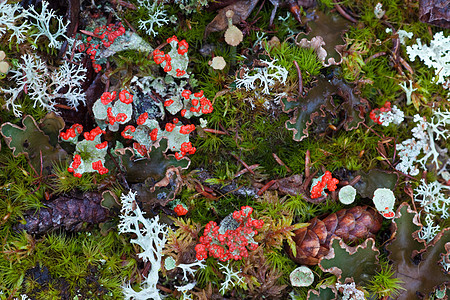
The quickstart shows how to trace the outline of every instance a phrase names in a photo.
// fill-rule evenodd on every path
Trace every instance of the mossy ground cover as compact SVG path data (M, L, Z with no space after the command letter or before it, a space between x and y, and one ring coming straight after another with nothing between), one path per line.
M214 107L212 113L202 116L208 123L203 129L198 125L190 140L197 151L189 156L190 167L182 171L183 184L175 196L188 207L189 213L177 220L174 210L155 204L146 212L148 216L160 215L161 221L169 225L174 234L165 251L165 258L172 256L180 262L191 262L204 227L210 221L218 222L246 204L254 208L253 218L264 220L266 232L259 232L259 248L247 258L229 263L233 270L241 270L244 281L224 292L225 299L287 299L289 292L296 299L306 299L310 289L333 285L337 277L313 265L315 280L311 287L292 287L288 276L297 266L286 254L284 249L293 233L293 225L339 211L345 206L330 196L322 203L309 203L300 195L284 195L278 191L269 190L258 196L233 193L240 188L253 188L255 192L272 180L277 180L296 174L327 170L346 180L352 175L376 169L399 173L399 178L394 191L398 204L404 201L414 204L407 192L420 185L420 177L432 181L443 179L432 167L416 176L405 176L394 168L399 158L394 146L411 137L412 119L415 114L430 118L437 106L444 111L448 111L448 90L434 82L433 72L421 60L409 61L405 45L398 45L392 32L385 31L391 27L412 32L414 37L405 43L411 46L419 36L423 43L429 43L436 32L443 31L445 36L450 36L450 30L418 22L419 7L417 3L400 0L382 2L385 14L380 20L374 13L376 1L359 0L340 2L358 20L342 33L343 59L341 65L325 67L314 50L297 46L293 37L308 27L294 19L285 0L273 17L273 26L269 26L273 5L268 1L260 1L245 20L236 25L245 31L242 43L236 47L225 44L222 30L204 36L205 29L218 13L203 6L201 1L188 1L195 9L187 15L177 2L165 5L166 14L175 20L168 25L156 27L157 35L152 37L139 27L139 20L146 18L147 10L134 1L129 1L130 6L100 1L96 10L84 1L82 7L86 14L112 8L111 18L126 25L127 30L132 28L153 48L164 45L166 39L175 35L189 43L189 86L203 91ZM81 232L54 231L38 235L17 231L16 224L25 223L24 215L34 210L37 215L49 200L77 192L104 192L108 190L118 199L129 187L115 155L110 155L111 172L105 175L90 173L77 178L67 171L71 160L55 162L48 173L33 167L25 154L15 156L2 138L0 153L0 237L3 246L0 255L0 299L13 299L25 294L32 299L123 299L122 286L131 281L136 290L151 266L138 259L139 248L129 243L131 237L117 232L120 204L110 204L111 215L108 224L84 226ZM359 97L367 100L370 106L357 129L345 130L342 125L348 113L341 110L335 117L330 111L308 127L309 137L295 142L284 124L295 114L284 112L277 95L284 93L302 100L313 87L318 78L338 77L351 86ZM111 57L102 75L115 87L128 87L135 76L142 77L161 73L151 54L127 49ZM250 90L236 87L236 78L242 78L244 69L264 67L254 62L263 59L274 60L289 72L284 84L275 84L269 94L263 94L260 87ZM18 47L7 31L0 39L0 50L5 52L11 68L16 68L23 53L35 53L44 58L49 68L55 68L59 59L58 50L48 47L45 39L39 39L34 49L31 37ZM210 257L189 281L197 283L191 294L194 299L212 299L217 296L224 278L217 259ZM381 254L382 269L360 289L375 299L397 295L399 283L390 267L386 253ZM369 118L370 109L382 107L387 100L404 111L405 120L401 125L380 126ZM184 294L175 288L185 283L179 274L162 268L157 288L171 299L183 299ZM48 112L33 104L25 90L17 100L24 115L31 115L38 124ZM21 127L22 118L3 108L0 112L0 124L10 123ZM377 248L382 249L389 237L390 220L385 220L375 242ZM399 84L408 80L414 81L413 105L407 106L405 93ZM85 120L63 106L60 110L68 128L71 124ZM315 8L335 17L339 15L332 2L320 1ZM215 70L208 64L213 56L222 56L227 63L223 70ZM336 107L347 102L345 96L333 93L332 100ZM0 81L0 87L5 89L14 86L6 74ZM354 205L373 205L371 199L358 196ZM313 12L299 7L298 13L306 20ZM299 75L294 60L302 75L303 94L299 96ZM122 137L114 133L106 137L110 143ZM440 228L448 227L449 220L437 219ZM396 65L395 55L402 57L407 65ZM449 140L440 140L439 147L449 149ZM5 105L8 96L0 92L0 104ZM82 126L92 129L95 123L92 119ZM65 144L65 148L70 158L74 150ZM98 99L87 99L87 107ZM91 83L96 74L90 69ZM267 268L264 276L256 271ZM208 173L208 179L202 178L201 172ZM202 186L212 187L211 191L202 190ZM80 108L88 116L89 108ZM275 36L279 42L269 44ZM234 186L225 193L223 187Z

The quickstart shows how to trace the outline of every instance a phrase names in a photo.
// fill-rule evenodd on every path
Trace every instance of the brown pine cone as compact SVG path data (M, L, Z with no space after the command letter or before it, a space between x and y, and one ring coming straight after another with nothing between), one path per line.
M346 242L373 237L381 229L382 217L374 208L366 206L356 206L349 209L343 209L326 217L322 220L315 218L309 221L310 226L296 230L293 239L296 244L297 255L294 257L289 246L285 247L286 251L291 259L297 263L308 265L314 265L318 264L319 260L329 252L329 248L330 242L333 237L341 237Z

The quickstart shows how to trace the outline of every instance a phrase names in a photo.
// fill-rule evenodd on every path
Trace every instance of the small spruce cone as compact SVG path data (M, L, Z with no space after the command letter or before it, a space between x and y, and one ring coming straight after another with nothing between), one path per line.
M39 235L44 234L49 231L57 230L62 228L68 231L72 231L76 232L81 230L87 225L97 224L106 221L109 216L109 210L101 206L102 196L100 193L88 192L79 197L75 196L60 196L54 200L45 203L45 207L35 210L29 210L24 213L25 224L18 223L15 227L16 231L20 231L24 230L31 234L35 234Z
M318 264L319 260L329 252L329 248L330 242L333 237L341 237L345 242L354 241L358 239L366 239L372 237L381 229L382 217L374 208L366 206L356 206L349 209L343 209L326 217L322 220L315 218L309 221L310 225L305 228L301 228L295 231L293 239L296 244L297 255L294 257L288 244L285 248L290 258L297 263L308 265L314 265Z

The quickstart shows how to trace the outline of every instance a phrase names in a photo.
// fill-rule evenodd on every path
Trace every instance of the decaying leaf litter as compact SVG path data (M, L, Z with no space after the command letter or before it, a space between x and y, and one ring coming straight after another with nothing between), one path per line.
M450 10L446 1L341 1L186 1L75 1L59 2L33 1L19 2L0 1L0 120L3 139L0 155L0 205L2 249L0 256L0 298L7 299L298 299L442 299L448 297L450 241L448 231L450 213L448 160L450 64Z

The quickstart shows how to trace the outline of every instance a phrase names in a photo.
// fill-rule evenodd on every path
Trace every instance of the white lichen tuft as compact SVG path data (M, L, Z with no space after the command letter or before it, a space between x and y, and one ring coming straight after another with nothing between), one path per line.
M143 30L149 35L155 36L159 33L155 29L156 26L160 27L170 22L166 15L166 11L163 9L163 5L158 2L160 1L144 0L138 0L139 7L142 7L148 11L147 20L139 20L139 29Z
M143 213L137 205L135 201L136 192L131 191L127 194L122 194L121 198L122 206L120 220L118 227L120 233L132 233L135 237L130 240L130 242L138 245L144 250L137 255L145 262L149 262L151 266L150 270L145 281L141 283L141 290L137 292L133 289L129 283L122 287L125 299L145 300L148 299L162 299L156 286L158 282L159 278L158 272L161 267L162 251L167 240L166 238L168 231L165 225L159 223L158 215L151 219L145 218Z
M450 76L450 37L445 37L443 32L437 32L434 36L429 45L422 45L420 37L415 41L418 43L407 47L407 53L411 61L414 61L417 56L420 59L430 68L434 68L437 79L437 83L442 84L445 82L445 78Z
M46 110L51 111L55 111L56 98L62 98L67 100L67 104L75 108L82 102L84 103L85 99L85 94L81 89L81 85L85 79L86 69L81 65L77 65L64 61L63 64L52 72L49 71L45 63L37 55L25 54L20 57L23 62L19 63L18 68L10 71L11 75L10 80L16 83L16 87L1 89L0 87L0 92L11 95L6 101L5 107L12 110L16 117L20 117L22 113L20 110L21 106L15 103L19 95L22 91L26 93L31 100L34 101L33 107L39 106Z
M34 6L27 10L26 14L29 19L31 24L37 28L37 32L33 33L31 36L35 37L34 44L36 44L39 37L44 36L48 38L49 42L48 46L51 48L60 48L63 42L58 38L67 39L66 33L69 22L64 23L62 16L57 16L53 10L48 8L49 3L46 1L41 1L42 5L40 12L36 11ZM56 32L51 32L50 27L52 20L56 20L57 26ZM33 48L36 48L36 45L32 45Z
M25 19L25 21L21 20L27 15L25 10L21 7L19 3L10 4L5 0L0 2L0 38L8 31L13 31L9 38L9 42L12 42L13 38L15 37L18 44L22 43L26 37L26 32L31 28Z
M352 282L351 283L343 284L336 283L336 288L342 292L342 300L365 300L364 292L356 288L355 284L356 283Z
M223 274L226 276L225 281L221 283L221 287L219 291L223 296L227 290L236 285L242 283L244 283L243 278L239 275L240 271L234 272L232 268L229 263L226 265L219 262L220 270L223 270Z
M201 261L197 260L196 262L188 264L180 264L176 266L180 268L181 268L183 272L183 280L188 281L187 273L188 274L194 276L197 271L206 267L205 263L204 265L204 260ZM198 269L194 269L193 267L199 267Z
M423 179L421 179L421 184L415 189L414 200L420 204L423 209L426 213L437 214L443 219L446 219L450 217L450 197L446 196L444 192L450 192L450 186L443 185L437 181L432 182L428 183Z
M405 140L401 144L397 144L396 148L401 161L396 165L396 169L406 174L414 176L418 174L419 170L416 164L418 163L425 171L427 162L431 159L431 163L435 165L436 169L440 170L439 159L440 152L445 151L438 148L435 142L441 139L449 139L449 130L444 127L450 124L450 112L444 112L437 110L430 119L430 121L426 121L426 119L418 115L414 115L414 121L418 125L412 129L413 138ZM423 150L424 156L419 159L416 158L422 153Z
M276 83L285 84L288 75L288 71L283 67L275 64L277 60L269 61L262 60L261 62L267 66L260 68L256 68L252 70L247 70L247 71L242 78L237 78L235 82L236 82L236 87L240 88L244 87L247 91L254 90L258 87L262 87L262 94L270 94L270 90Z

